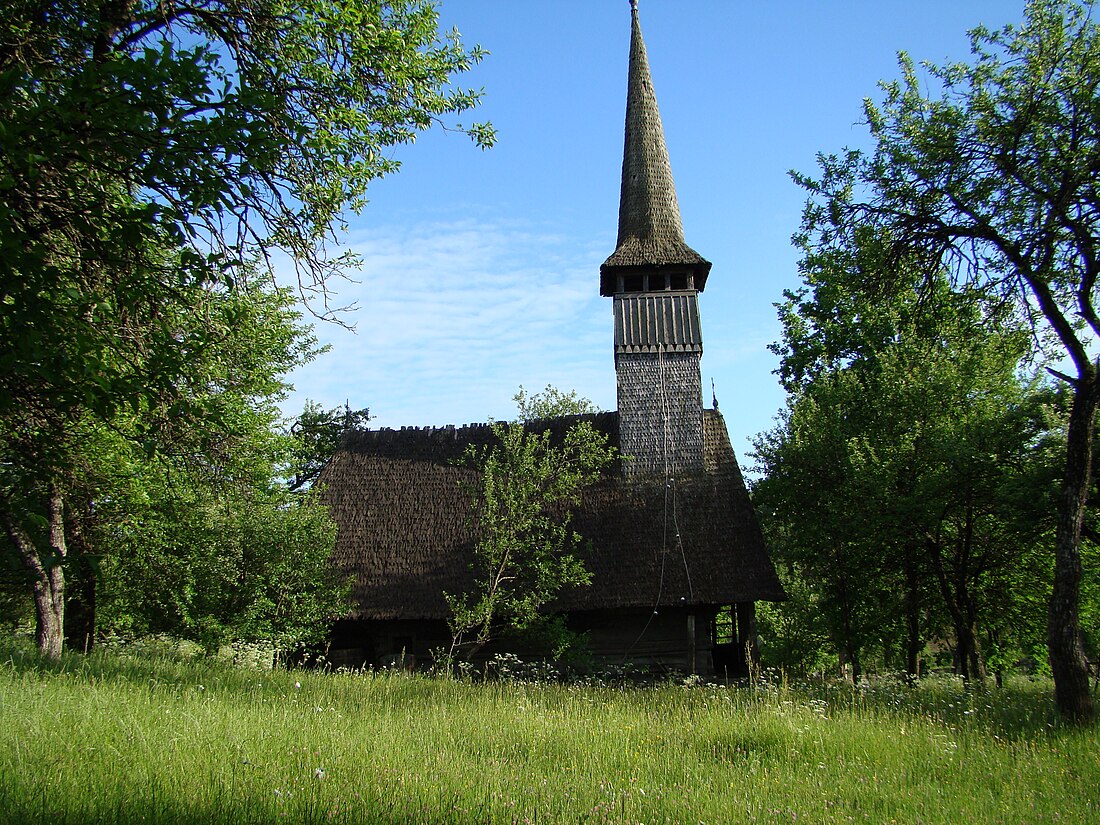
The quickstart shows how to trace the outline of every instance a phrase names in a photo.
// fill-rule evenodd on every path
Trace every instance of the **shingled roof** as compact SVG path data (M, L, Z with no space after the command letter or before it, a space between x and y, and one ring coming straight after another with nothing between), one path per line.
M584 558L594 583L563 594L556 607L564 611L745 602L786 598L763 543L722 417L709 409L705 414L705 471L666 487L662 481L626 482L616 467L586 493L573 524L592 544ZM474 501L461 482L474 480L473 472L454 463L469 444L485 444L493 439L492 428L484 426L360 431L350 433L321 476L322 492L340 528L333 561L354 576L355 617L373 619L445 619L449 614L443 592L461 593L473 586L473 549L476 537L469 518ZM618 414L602 413L584 417L618 444ZM535 423L561 434L577 417Z
M680 213L660 116L637 11L635 6L632 11L632 28L628 80L628 88L617 246L601 268L602 295L613 295L611 273L617 269L640 267L691 267L695 272L695 288L702 291L711 264L685 243Z

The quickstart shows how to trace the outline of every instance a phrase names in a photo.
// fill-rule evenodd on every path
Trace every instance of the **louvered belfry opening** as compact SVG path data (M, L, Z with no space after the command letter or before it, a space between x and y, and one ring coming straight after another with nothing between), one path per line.
M702 470L702 397L700 367L702 337L697 295L704 287L712 265L686 244L665 140L636 4L632 4L632 25L617 247L601 267L601 295L613 297L618 408L620 416L624 473L629 477L679 475Z

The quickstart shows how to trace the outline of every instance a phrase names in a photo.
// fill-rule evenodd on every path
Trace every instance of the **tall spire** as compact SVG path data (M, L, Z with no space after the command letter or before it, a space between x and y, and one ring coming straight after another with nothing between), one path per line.
M686 266L695 272L695 289L701 289L711 265L685 243L673 178L640 24L636 0L631 0L632 33L630 51L627 104L617 247L601 268L601 295L614 295L614 269L620 267Z

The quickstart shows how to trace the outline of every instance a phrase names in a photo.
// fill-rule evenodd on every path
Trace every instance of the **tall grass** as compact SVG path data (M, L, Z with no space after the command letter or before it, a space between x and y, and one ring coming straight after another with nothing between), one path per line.
M201 661L95 654L46 665L30 651L0 648L0 821L25 823L526 823L919 822L1100 822L1100 753L1097 731L1064 728L1052 716L1049 684L1020 681L1003 690L966 692L952 680L937 680L914 689L887 683L862 691L835 685L740 688L667 685L644 688L487 683L478 685L397 674L334 674L249 671Z

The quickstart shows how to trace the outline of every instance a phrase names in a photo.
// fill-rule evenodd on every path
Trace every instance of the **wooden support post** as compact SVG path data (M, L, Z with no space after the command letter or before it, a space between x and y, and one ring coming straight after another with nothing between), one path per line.
M688 642L690 650L689 658L690 668L690 674L697 674L696 649L696 618L694 614L689 612L687 619Z
M738 643L746 658L745 664L751 670L759 664L759 653L755 614L755 602L741 602L736 604L736 618Z

